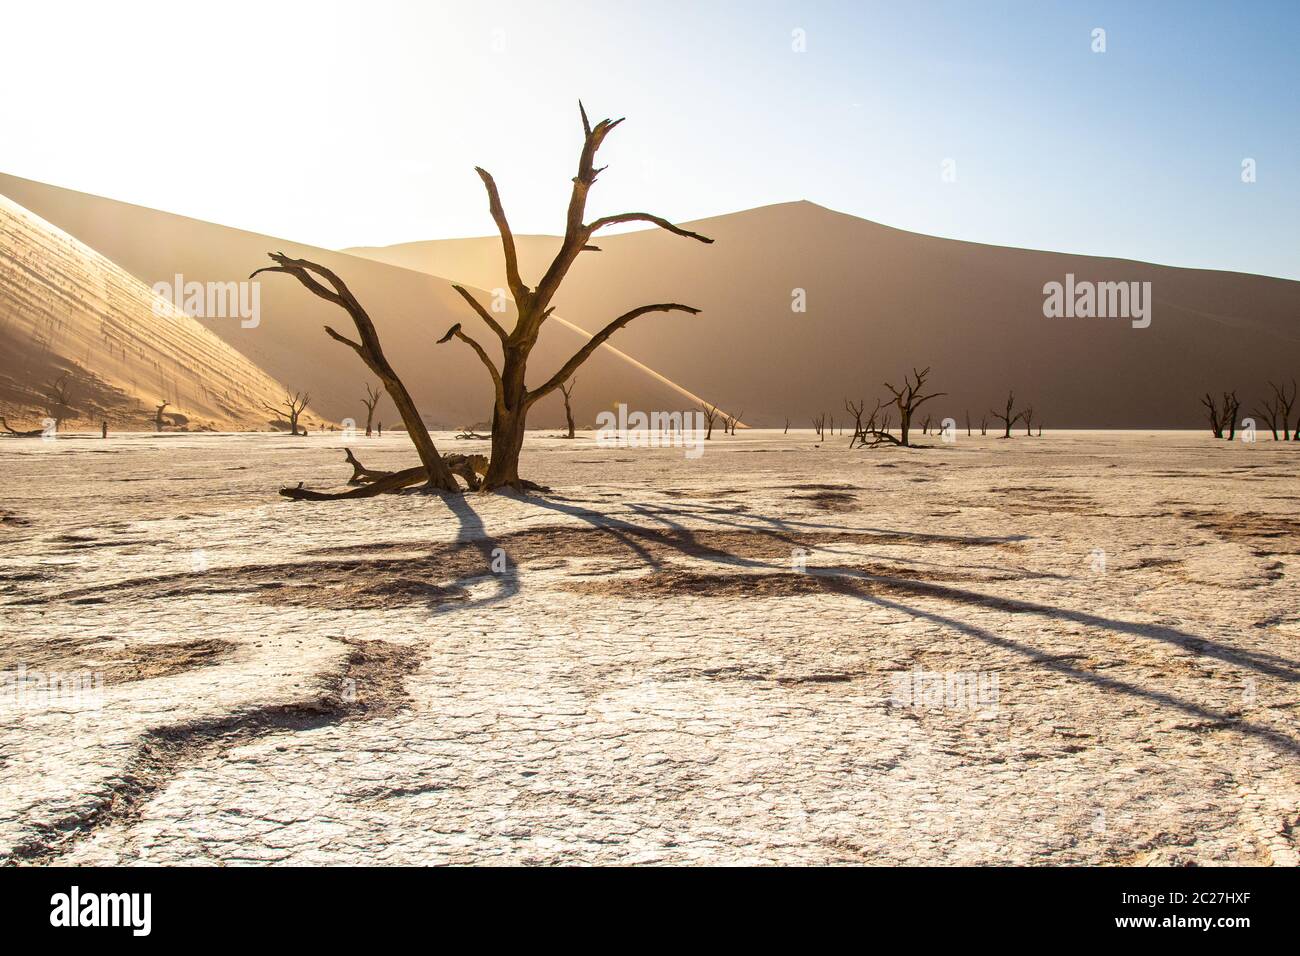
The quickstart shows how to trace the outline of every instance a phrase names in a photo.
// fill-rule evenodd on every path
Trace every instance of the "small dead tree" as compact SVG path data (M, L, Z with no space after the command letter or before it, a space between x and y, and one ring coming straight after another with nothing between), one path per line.
M1217 439L1226 438L1231 441L1235 435L1236 417L1239 410L1239 404L1235 391L1229 392L1222 392L1223 401L1221 409L1212 395L1208 392L1202 397L1201 402L1207 409L1213 436ZM1229 434L1224 435L1225 429Z
M284 420L288 422L291 436L298 436L307 437L308 433L305 427L299 432L299 418L311 398L308 393L300 392L286 393L285 399L278 407L262 401L263 407L277 416L277 420Z
M730 433L734 436L736 433L736 428L738 424L742 423L743 417L743 409L742 412L730 418Z
M865 399L861 400L856 404L845 398L845 408L854 419L853 431L849 446L852 449L859 440L865 441L862 418L865 410Z
M971 421L968 409L965 413L965 419L966 429L968 437L972 436L971 435Z
M928 367L918 371L914 366L910 378L905 374L902 387L896 387L886 381L885 386L893 395L892 404L898 411L900 416L900 438L893 443L909 448L909 436L913 417L916 411L923 403L947 393L921 394L926 380L932 368Z
M1234 440L1240 404L1235 391L1224 394L1224 413L1226 418L1225 425L1227 430L1226 439L1230 441Z
M1295 432L1292 437L1290 424L1292 409L1297 399L1297 387L1296 380L1292 379L1290 393L1287 392L1284 385L1280 387L1276 384L1270 381L1269 384L1274 393L1274 402L1284 439L1300 440L1300 418L1296 420Z
M987 433L987 416L982 416L980 426L981 435L986 437Z
M634 320L649 313L680 312L696 315L700 310L680 303L659 303L637 307L619 316L591 337L551 378L532 390L525 383L528 362L543 325L554 310L553 299L580 254L600 250L591 240L606 227L637 222L649 223L678 236L710 244L712 239L681 228L660 217L645 212L629 212L586 221L588 194L603 168L595 165L596 156L607 135L623 121L604 119L592 125L579 102L584 141L568 205L565 232L559 248L540 282L530 289L521 276L514 238L493 177L483 168L475 169L488 192L490 212L500 233L505 263L506 283L516 305L517 317L513 331L509 332L461 286L454 287L499 340L504 359L499 370L484 348L457 323L438 341L446 342L454 337L469 345L489 372L495 393L491 453L484 486L489 491L508 487L519 491L538 487L519 478L518 465L529 409L571 376L607 339Z
M1002 438L1011 439L1011 429L1024 415L1024 411L1018 412L1014 411L1014 390L1008 394L1004 412L1000 413L995 410L990 410L990 414L995 419L1002 422L1004 426L1004 434Z
M1023 420L1026 426L1026 433L1027 437L1032 437L1032 422L1034 410L1031 404L1024 409Z
M46 385L45 390L47 402L47 416L55 421L55 430L58 431L62 424L74 411L71 404L71 389L68 372L64 372Z
M376 330L368 314L342 280L329 269L318 264L277 253L269 256L277 265L257 270L250 278L262 272L281 272L291 275L313 294L342 308L351 318L358 334L358 341L352 341L326 325L325 330L330 337L354 350L367 367L383 384L398 411L421 460L420 468L396 472L361 489L329 495L306 493L301 489L282 489L280 494L299 500L324 500L346 497L361 497L395 490L424 481L430 491L459 493L460 485L438 452L411 396L385 356Z
M374 415L377 405L383 396L383 385L379 383L372 389L369 383L365 383L367 397L362 400L367 411L366 416L365 437L372 437Z
M559 389L563 397L564 407L567 424L567 439L575 439L575 425L571 407L571 397L572 389L576 383L576 379L570 379L568 383L559 385Z
M932 419L930 415L927 415L923 423L923 434L928 436Z
M701 404L700 408L705 418L707 427L706 436L706 440L711 440L711 434L716 420L719 414L718 406L710 404Z
M819 440L823 441L827 415L823 413L813 418L813 425Z
M788 434L788 431L790 423L790 419L786 417L785 422L785 426L783 434Z

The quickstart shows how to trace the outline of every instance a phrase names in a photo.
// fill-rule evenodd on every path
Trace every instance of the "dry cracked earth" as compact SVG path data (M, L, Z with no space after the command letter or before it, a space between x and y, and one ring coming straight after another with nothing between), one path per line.
M1296 864L1300 829L1300 444L1217 442L1202 434L1063 433L1004 441L974 436L911 450L848 451L847 440L757 431L709 441L705 455L533 437L524 470L554 490L531 498L473 495L448 501L415 493L352 502L292 503L274 495L277 485L340 486L349 473L338 437L148 435L0 441L6 484L0 510L0 859L11 864L684 864ZM400 467L414 460L404 438L355 442L367 466ZM89 675L89 687L49 687L49 675Z

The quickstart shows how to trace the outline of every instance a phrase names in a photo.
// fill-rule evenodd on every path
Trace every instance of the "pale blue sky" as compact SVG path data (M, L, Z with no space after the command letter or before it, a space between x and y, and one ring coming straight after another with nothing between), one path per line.
M1300 3L1290 2L802 2L495 2L491 3L41 3L4 13L11 44L0 64L0 170L319 245L381 244L492 231L474 164L494 171L517 232L558 231L580 139L575 100L581 95L592 114L627 116L602 155L611 165L593 194L593 213L646 209L683 220L799 198L917 232L965 239L1300 278ZM1241 183L1242 159L1256 159L1258 182ZM1093 53L1091 32L1106 29L1107 52ZM806 53L791 49L794 29L806 31ZM944 159L955 160L956 182L940 178Z

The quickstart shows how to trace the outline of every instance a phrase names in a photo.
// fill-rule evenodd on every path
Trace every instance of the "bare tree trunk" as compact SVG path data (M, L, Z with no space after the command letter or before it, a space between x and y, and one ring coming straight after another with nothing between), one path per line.
M377 405L383 394L383 388L382 383L377 384L373 390L369 383L365 383L367 397L362 400L367 410L365 430L365 437L372 437L372 423Z
M576 379L571 379L567 384L563 384L559 387L563 397L568 432L567 439L575 439L575 425L571 407L571 395L573 387L576 383Z
M1003 438L1007 439L1011 438L1011 429L1021 418L1025 412L1014 412L1014 391L1009 391L1004 413L999 413L991 410L990 413L994 418L1004 423L1004 433Z
M676 226L659 217L642 211L602 217L586 222L587 196L601 170L595 166L596 154L608 134L623 121L604 119L593 126L579 103L585 141L572 187L563 240L547 271L535 287L527 286L520 273L514 235L510 229L495 181L485 169L476 169L488 194L490 212L499 230L505 262L506 282L518 310L514 329L509 332L461 286L454 287L500 341L504 359L499 369L479 343L456 324L438 341L442 343L454 337L469 345L491 375L494 391L492 454L484 485L487 490L506 488L521 490L539 487L519 478L518 467L527 414L532 405L567 381L582 364L616 332L640 316L651 313L678 311L698 315L699 309L676 303L660 303L636 308L616 318L589 339L550 379L532 391L525 386L525 371L542 326L554 310L551 303L580 253L600 250L591 242L597 232L609 226L643 221L683 237L711 244L711 239Z

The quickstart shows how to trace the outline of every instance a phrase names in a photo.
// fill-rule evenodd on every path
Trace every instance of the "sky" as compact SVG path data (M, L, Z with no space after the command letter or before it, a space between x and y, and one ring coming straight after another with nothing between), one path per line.
M593 117L627 116L601 152L607 170L591 194L591 215L646 209L680 222L800 198L899 228L973 241L1300 278L1300 4L1293 0L984 2L741 2L737 0L520 0L516 2L87 2L5 2L0 14L6 41L0 64L0 171L329 248L490 234L493 228L475 164L493 172L517 233L560 232L581 139L578 98ZM1247 160L1253 161L1255 182L1242 182Z

